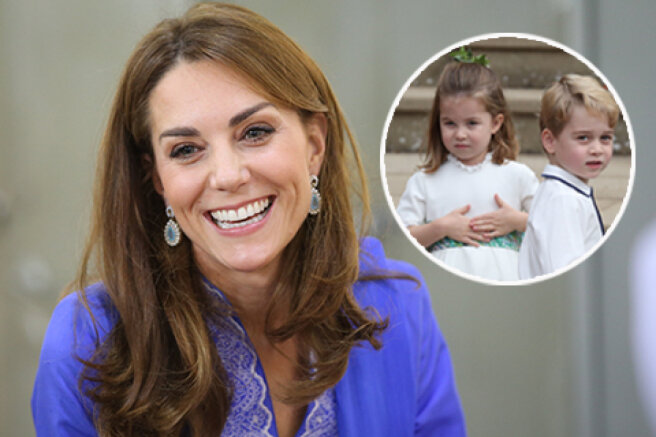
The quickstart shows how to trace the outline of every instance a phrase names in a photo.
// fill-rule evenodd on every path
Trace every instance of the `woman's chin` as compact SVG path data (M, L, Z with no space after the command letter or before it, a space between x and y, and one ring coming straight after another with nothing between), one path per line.
M222 246L220 251L206 251L197 247L195 251L196 259L202 273L209 278L228 278L232 276L238 277L244 274L256 274L269 275L273 278L278 268L282 250L277 250L273 247L268 247L260 243L252 245L248 244L230 245Z

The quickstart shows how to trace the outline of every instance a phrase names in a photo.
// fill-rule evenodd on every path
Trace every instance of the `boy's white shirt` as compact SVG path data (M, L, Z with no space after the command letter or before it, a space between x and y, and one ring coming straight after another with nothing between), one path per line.
M553 272L569 265L588 252L603 237L603 233L597 211L594 204L591 187L577 177L560 167L548 163L542 174L544 178L539 187L533 200L523 241L519 253L519 279L528 279Z

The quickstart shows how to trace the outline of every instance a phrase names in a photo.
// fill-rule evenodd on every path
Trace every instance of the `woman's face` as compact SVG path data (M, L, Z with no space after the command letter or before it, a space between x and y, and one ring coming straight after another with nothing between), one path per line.
M149 101L151 133L155 159L154 183L158 191L172 208L182 230L192 243L195 256L201 272L213 281L222 282L235 273L261 273L270 279L277 273L282 252L300 228L308 213L311 196L310 176L319 174L325 147L325 118L318 114L304 124L295 111L277 106L252 90L242 77L223 65L208 61L186 62L182 61L167 73L154 88Z

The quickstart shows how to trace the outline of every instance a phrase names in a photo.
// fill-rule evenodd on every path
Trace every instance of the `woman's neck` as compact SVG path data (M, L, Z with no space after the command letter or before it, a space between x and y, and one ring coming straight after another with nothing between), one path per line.
M278 279L278 265L255 271L239 271L220 269L209 269L199 266L202 274L224 294L243 324L251 330L264 331L264 325L269 304Z
M229 283L221 282L216 284L228 300L239 318L248 331L264 332L266 316L273 292L273 286L270 284L246 284L242 282L225 281Z

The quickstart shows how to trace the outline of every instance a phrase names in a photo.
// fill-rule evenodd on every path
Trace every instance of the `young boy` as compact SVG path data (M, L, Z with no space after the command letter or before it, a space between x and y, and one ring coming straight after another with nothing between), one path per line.
M549 161L542 174L543 179L536 193L530 211L526 230L519 254L519 279L527 279L550 273L567 266L589 251L604 235L604 227L588 181L598 176L608 164L612 156L614 131L619 115L619 108L610 93L594 77L571 74L566 75L547 90L542 98L540 118L541 140Z

